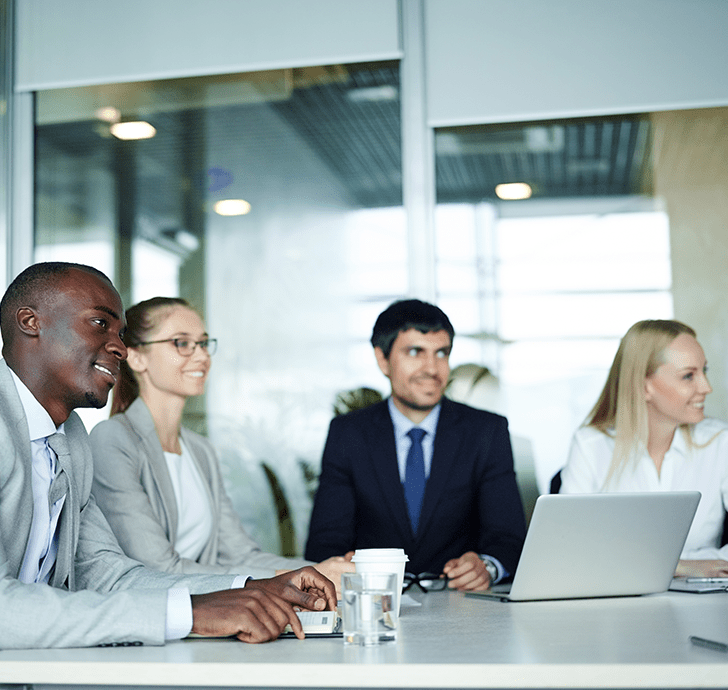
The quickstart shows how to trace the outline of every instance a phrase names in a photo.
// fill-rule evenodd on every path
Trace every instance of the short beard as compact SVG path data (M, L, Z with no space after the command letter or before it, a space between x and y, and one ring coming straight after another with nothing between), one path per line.
M79 407L100 409L104 407L108 400L108 395L102 400L97 396L91 392L86 392L84 396L85 403L79 406Z

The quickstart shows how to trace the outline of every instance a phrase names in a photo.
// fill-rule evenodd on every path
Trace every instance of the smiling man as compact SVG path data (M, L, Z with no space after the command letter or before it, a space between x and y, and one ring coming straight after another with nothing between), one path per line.
M319 609L336 604L334 585L310 567L274 578L251 581L231 576L171 576L149 569L124 555L90 493L93 470L85 429L74 408L104 406L128 352L121 338L125 325L121 299L106 276L90 266L55 262L30 266L13 281L0 303L0 323L4 360L0 361L0 648L61 647L132 643L159 644L194 632L204 635L234 635L247 642L260 642L275 638L289 622L300 637L303 633L292 605Z
M314 560L360 548L403 548L409 557L408 571L416 575L426 572L447 575L450 587L462 590L483 589L515 572L525 534L525 520L516 482L506 418L450 401L443 396L450 372L449 357L455 332L447 316L438 307L418 300L406 300L393 303L377 318L371 340L378 365L392 386L389 400L332 420L322 462L322 471L311 520L306 557Z

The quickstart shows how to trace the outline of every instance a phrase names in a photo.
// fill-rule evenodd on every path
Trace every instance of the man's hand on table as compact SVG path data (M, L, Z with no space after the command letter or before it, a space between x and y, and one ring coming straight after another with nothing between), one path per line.
M302 627L293 607L311 610L335 610L336 598L334 584L310 566L268 579L248 580L244 589L235 589L192 596L193 625L192 632L204 636L235 636L242 641L252 643L264 642L277 638L288 623L299 640L304 638Z
M472 551L468 551L458 558L449 560L443 568L443 572L449 579L448 587L452 589L456 589L460 591L475 590L487 590L490 586L490 576L480 556Z

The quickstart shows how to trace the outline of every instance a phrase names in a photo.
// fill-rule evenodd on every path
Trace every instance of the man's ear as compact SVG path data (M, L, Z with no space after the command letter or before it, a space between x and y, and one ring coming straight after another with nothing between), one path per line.
M138 374L147 370L146 359L142 353L136 348L129 347L127 350L128 354L126 362L132 370L134 372Z
M32 307L20 307L16 312L15 316L18 329L24 334L31 337L38 337L40 334L40 325L37 313Z
M384 354L383 350L379 347L375 347L374 351L378 366L382 372L388 378L390 374L390 370L388 358Z

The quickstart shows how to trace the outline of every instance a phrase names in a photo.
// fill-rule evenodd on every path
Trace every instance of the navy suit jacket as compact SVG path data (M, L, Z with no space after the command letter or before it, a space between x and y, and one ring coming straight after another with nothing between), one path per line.
M524 514L516 482L507 421L504 417L469 407L443 398L435 439L431 470L427 481L417 536L412 532L398 470L394 430L386 401L332 420L322 462L322 470L311 519L306 558L317 562L359 548L403 548L409 557L408 572L440 572L447 561L469 551L496 557L512 575L515 571L525 536Z

